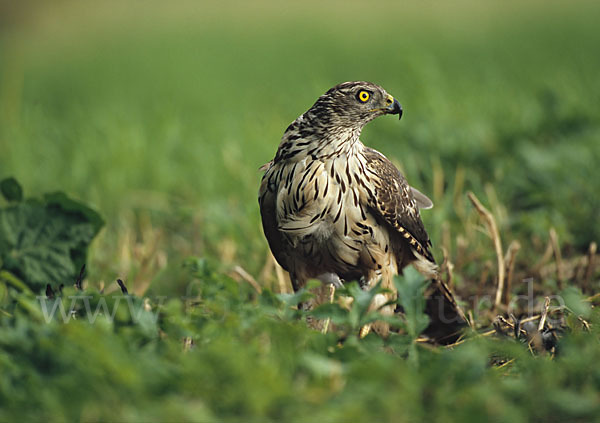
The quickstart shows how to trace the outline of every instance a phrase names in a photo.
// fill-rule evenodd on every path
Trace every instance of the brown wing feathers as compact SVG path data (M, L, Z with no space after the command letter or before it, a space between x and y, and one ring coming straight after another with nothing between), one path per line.
M403 176L390 161L377 151L367 147L364 152L367 159L367 167L374 176L373 180L375 185L374 197L371 201L371 207L417 251L431 262L435 261L429 249L431 245L428 235L421 220L417 204L413 197L411 189Z

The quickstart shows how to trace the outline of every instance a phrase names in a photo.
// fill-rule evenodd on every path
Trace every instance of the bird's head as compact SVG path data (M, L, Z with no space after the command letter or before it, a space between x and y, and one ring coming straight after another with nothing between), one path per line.
M402 109L399 102L378 85L369 82L359 81L342 83L332 88L320 97L310 110L321 120L336 125L361 128L366 124L377 117L386 114L397 114L401 119Z

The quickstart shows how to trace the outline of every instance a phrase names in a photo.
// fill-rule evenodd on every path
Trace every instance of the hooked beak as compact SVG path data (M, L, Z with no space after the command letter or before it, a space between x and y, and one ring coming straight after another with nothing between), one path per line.
M389 114L397 114L399 115L399 119L401 119L403 112L402 108L400 104L396 99L391 96L388 97L388 103L390 99L392 101L390 105L386 108L386 113Z

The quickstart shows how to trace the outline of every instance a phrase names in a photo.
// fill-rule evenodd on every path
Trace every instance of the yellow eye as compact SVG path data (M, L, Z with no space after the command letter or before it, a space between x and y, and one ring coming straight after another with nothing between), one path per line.
M368 101L370 97L370 93L368 91L362 90L357 94L357 96L358 100L363 103L367 102Z

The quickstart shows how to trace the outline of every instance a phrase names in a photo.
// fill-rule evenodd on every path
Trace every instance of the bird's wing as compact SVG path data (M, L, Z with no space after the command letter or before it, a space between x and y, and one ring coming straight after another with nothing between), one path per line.
M385 156L373 149L365 147L366 166L365 170L373 188L369 200L369 205L375 214L385 221L403 237L420 254L433 263L434 259L429 249L431 245L428 235L420 218L419 207L420 203L427 205L431 202L427 197L410 187L402 174ZM415 200L415 191L423 196Z
M421 209L430 209L433 207L433 203L431 199L424 194L420 192L420 191L413 187L410 187L411 190L414 198L420 210Z
M289 272L291 261L281 232L278 228L277 211L277 204L276 186L270 181L273 172L272 161L261 167L261 170L266 170L261 183L259 191L259 207L263 225L263 229L271 250L275 258L281 267Z
M432 205L430 200L415 189L410 187L401 173L387 158L375 150L367 148L365 153L367 160L366 170L372 182L374 189L370 203L371 209L393 228L419 253L427 260L434 264L434 259L429 249L431 244L420 217L419 208L428 203ZM430 319L430 324L424 332L439 342L446 344L454 342L459 336L467 321L463 311L457 303L451 290L439 276L435 276L428 288L426 294L426 311Z

